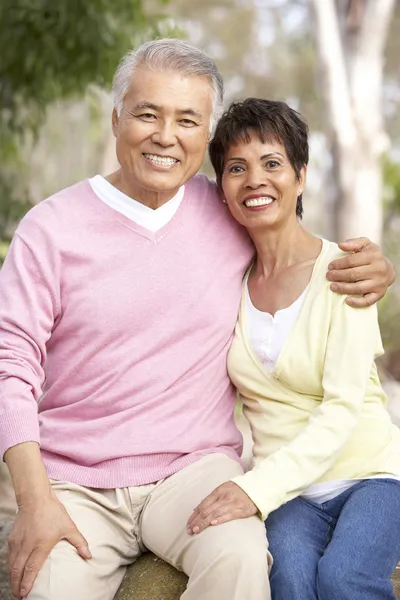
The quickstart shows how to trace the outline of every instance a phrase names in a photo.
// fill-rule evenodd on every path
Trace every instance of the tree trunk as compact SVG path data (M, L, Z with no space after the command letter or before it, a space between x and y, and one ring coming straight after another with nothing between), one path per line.
M333 150L337 159L336 164L337 201L335 211L335 231L337 240L364 235L379 243L382 229L382 184L381 161L382 154L388 147L388 139L384 132L381 101L384 47L395 0L351 0L347 3L349 20L344 19L335 0L312 0L315 15L317 44L329 121L331 130Z

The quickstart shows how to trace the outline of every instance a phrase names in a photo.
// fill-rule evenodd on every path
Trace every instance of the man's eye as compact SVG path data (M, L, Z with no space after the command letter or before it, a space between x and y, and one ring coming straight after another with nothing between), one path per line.
M143 113L139 115L139 119L140 118L147 120L152 120L156 118L156 116L154 114L150 113Z
M190 127L197 126L197 123L190 119L182 119L181 118L180 123L186 127Z

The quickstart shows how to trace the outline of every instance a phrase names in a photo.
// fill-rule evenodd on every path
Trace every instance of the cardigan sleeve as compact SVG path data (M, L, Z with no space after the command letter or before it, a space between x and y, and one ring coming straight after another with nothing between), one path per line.
M311 484L321 478L333 464L351 435L360 417L369 376L375 356L383 352L378 322L376 305L366 308L356 309L346 305L345 296L335 295L326 350L322 383L324 394L322 402L311 416L307 424L291 442L266 458L250 471L231 480L244 490L258 508L261 516L265 519L271 511L299 495Z
M37 252L33 252L29 246L17 233L15 235L0 273L0 459L9 448L18 444L29 441L40 442L37 407L45 377L44 366L46 359L46 343L51 334L57 310L55 297L52 289L54 285L50 257L43 269L36 256L40 251L40 243L37 244Z

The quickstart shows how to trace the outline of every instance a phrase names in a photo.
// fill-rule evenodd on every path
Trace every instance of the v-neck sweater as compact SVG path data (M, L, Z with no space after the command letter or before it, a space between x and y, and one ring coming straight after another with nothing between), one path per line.
M156 209L152 209L136 200L128 196L119 190L100 175L97 175L88 180L95 194L104 202L109 206L121 213L139 225L153 232L157 231L167 224L177 211L180 205L184 195L184 185L181 186L175 196Z
M263 519L272 511L300 494L311 484L317 482L368 477L382 473L398 475L400 471L400 430L392 424L386 408L386 398L379 381L374 358L383 353L379 329L376 305L356 310L346 304L345 297L332 292L325 276L329 262L343 255L336 244L323 240L322 250L316 261L300 312L282 348L272 372L266 369L253 349L248 335L245 310L247 275L243 284L241 308L233 342L228 357L228 371L243 400L244 413L250 424L254 441L252 469L244 475L233 479L248 495L257 506Z
M200 175L186 182L184 197L173 218L155 233L147 230L98 199L87 180L60 192L33 208L19 225L0 275L0 455L10 447L26 441L38 441L49 477L98 488L125 487L159 481L210 452L222 452L239 461L242 440L234 422L235 391L227 376L226 361L239 307L242 277L253 253L247 234L231 217L219 199L215 183Z

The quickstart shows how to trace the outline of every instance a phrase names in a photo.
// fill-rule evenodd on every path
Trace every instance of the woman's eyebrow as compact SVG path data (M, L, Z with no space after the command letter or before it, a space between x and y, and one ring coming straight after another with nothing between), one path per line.
M272 156L280 156L281 158L285 158L284 157L281 153L277 152L270 152L260 157L260 160L263 160ZM245 161L247 160L241 157L231 157L226 160L226 162L235 161L247 162Z
M262 156L261 155L261 160L266 159L264 158L269 158L269 157L278 155L279 156L282 158L284 158L284 157L281 153L277 152L271 152L266 154Z
M226 162L234 161L238 161L245 162L247 161L243 158L239 157L230 157L232 158L228 158Z

